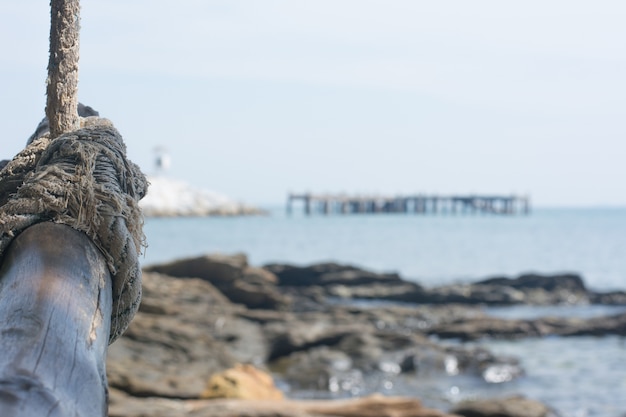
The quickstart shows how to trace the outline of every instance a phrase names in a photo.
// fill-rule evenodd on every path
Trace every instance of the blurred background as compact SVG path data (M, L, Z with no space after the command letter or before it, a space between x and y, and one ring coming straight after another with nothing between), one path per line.
M625 113L626 109L626 5L618 1L597 2L560 0L546 2L366 0L318 1L182 1L175 4L159 0L107 1L83 0L79 98L113 121L126 139L130 158L151 173L156 147L166 148L172 160L168 175L254 205L282 204L288 191L368 193L502 193L531 194L535 206L625 206L626 196L617 185L626 175ZM19 151L44 114L48 50L49 10L39 1L27 0L0 4L0 121L3 137L0 158L9 158Z

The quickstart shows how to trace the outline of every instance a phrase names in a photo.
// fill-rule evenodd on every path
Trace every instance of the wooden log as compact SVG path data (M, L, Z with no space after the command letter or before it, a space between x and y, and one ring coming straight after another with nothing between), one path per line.
M107 415L107 387L105 361L109 335L112 299L111 278L103 256L87 236L67 226L46 222L32 226L17 236L5 254L0 271L0 368L0 415L16 417L47 416L61 417L72 416L96 417Z

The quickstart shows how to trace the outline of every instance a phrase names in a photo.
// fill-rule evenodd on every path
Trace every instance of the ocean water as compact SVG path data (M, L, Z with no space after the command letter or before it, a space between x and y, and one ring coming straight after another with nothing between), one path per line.
M356 265L379 271L396 271L404 278L429 286L455 282L468 282L497 275L514 276L527 272L549 273L570 272L579 273L589 288L596 290L626 290L626 208L596 209L538 209L528 216L454 215L442 216L401 214L333 216L304 216L296 211L293 216L287 216L282 208L272 208L269 216L256 217L147 219L144 229L149 245L141 262L146 265L210 253L246 253L251 264L260 265L271 262L302 264L324 261L334 261ZM515 341L484 341L479 343L497 353L518 357L526 373L513 381L495 384L459 376L429 384L435 392L419 392L424 382L411 378L395 382L389 394L418 395L435 398L433 405L440 405L442 397L448 405L467 398L521 394L547 403L565 417L626 417L626 341L619 337L550 338ZM559 315L585 317L625 311L623 307L582 306L568 307L489 309L490 314L506 317L534 317L546 315Z
M430 216L399 214L384 215L316 216L307 217L297 213L289 218L282 209L273 209L270 216L219 218L155 218L146 220L145 229L149 245L142 260L145 265L214 252L228 253L245 252L252 264L258 265L270 262L285 262L303 264L330 260L358 265L378 271L397 271L406 279L414 280L428 286L452 282L466 282L497 275L513 276L526 272L552 273L573 272L580 273L588 286L596 290L626 289L626 208L620 209L538 209L528 216L496 216L484 215Z

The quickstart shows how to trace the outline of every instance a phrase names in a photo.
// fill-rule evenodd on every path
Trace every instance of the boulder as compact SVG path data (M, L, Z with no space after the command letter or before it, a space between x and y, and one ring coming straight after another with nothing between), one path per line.
M199 278L209 282L217 288L230 300L235 303L242 304L249 308L283 310L288 308L292 301L289 297L279 292L275 286L278 278L269 271L249 267L247 257L242 253L231 255L215 254L181 260L161 265L154 265L144 269L149 272L156 272L179 278Z
M284 397L283 393L275 386L271 375L248 364L237 364L235 367L213 375L210 378L205 389L201 395L201 398L209 399L224 398L234 398L252 400L282 400Z
M215 254L179 260L164 264L149 266L143 269L148 272L156 272L174 277L183 278L199 278L209 282L218 287L225 285L229 285L233 282L242 278L244 269L248 266L247 255L240 253L232 255Z

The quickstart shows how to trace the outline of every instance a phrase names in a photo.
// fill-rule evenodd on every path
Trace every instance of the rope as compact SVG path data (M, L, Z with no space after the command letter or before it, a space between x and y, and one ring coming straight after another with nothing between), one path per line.
M14 237L33 224L49 221L68 225L87 234L104 255L113 280L113 301L111 330L109 340L110 344L124 332L139 307L141 296L141 272L138 261L138 256L145 245L145 237L142 230L143 217L137 203L147 192L147 181L140 169L126 158L126 149L120 134L108 120L95 117L81 118L81 128L52 139L48 133L33 141L0 171L0 261Z
M50 49L48 66L46 115L50 123L51 139L62 134L80 128L80 121L77 110L78 102L78 85L80 18L80 0L51 0L50 4L51 8Z

